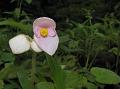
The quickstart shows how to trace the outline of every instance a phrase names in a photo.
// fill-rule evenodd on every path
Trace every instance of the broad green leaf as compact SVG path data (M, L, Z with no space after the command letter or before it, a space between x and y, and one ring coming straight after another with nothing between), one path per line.
M115 73L109 70L104 68L94 67L92 68L91 68L90 72L94 75L97 82L105 84L116 84L120 83L120 77Z
M55 59L50 56L47 55L47 60L52 74L53 80L55 84L56 89L65 89L65 75L64 70L62 70L60 65L57 63Z
M15 58L15 56L11 53L4 53L6 52L2 53L1 58L2 61L7 62L14 62Z
M29 76L27 72L22 70L23 71L20 71L17 73L19 81L23 89L33 89L33 85L29 78Z
M55 89L53 84L48 82L41 82L37 84L36 87L38 89Z
M68 71L66 73L66 87L69 88L78 89L76 88L81 87L85 85L86 85L87 81L87 78L86 78L82 75L74 72Z
M77 88L78 84L79 86L79 80L80 82L79 77L79 75L78 74L73 72L67 71L66 74L66 87L73 88Z
M28 4L32 3L32 0L25 0Z

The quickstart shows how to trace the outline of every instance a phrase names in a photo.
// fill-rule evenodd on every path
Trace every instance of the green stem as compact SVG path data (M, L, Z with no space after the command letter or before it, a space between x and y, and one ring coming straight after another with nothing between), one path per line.
M92 22L90 17L89 20L90 26L92 26Z
M98 53L97 51L94 57L90 63L88 68L89 70L92 66L93 62L94 62L96 57Z
M85 66L86 70L87 69L89 62L89 58L90 60L89 55L88 53L86 62Z
M32 64L31 62L32 66L31 73L31 79L34 86L35 81L35 77L36 69L36 53L33 53L32 58Z
M118 72L118 68L119 60L119 55L117 53L116 64L116 74Z
M88 42L89 40L88 45L88 50L87 48L88 52L86 53L88 53L86 62L85 67L87 69L89 64L90 56L91 53L90 52L92 44L92 37L91 37L93 34L93 33L92 31L89 39ZM92 23L91 18L88 19L90 27L92 27ZM87 42L86 41L86 43L87 43ZM86 45L86 47L87 47L87 46Z
M120 45L119 37L119 33L118 35L118 39L117 43L118 47L117 55L116 62L116 74L118 71L119 59L119 53L120 47L119 43Z
M23 0L21 0L20 3L19 7L20 11L19 15L21 15L22 5Z
M23 0L18 0L18 5L19 11L17 17L18 22L21 15L22 10L22 6Z

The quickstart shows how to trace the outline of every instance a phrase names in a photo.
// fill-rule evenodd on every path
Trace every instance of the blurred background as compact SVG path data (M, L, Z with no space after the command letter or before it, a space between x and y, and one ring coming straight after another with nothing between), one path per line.
M120 0L0 0L0 70L0 89L33 89L30 85L34 86L36 84L38 86L36 89L49 89L47 88L41 88L41 83L45 82L44 87L48 83L54 83L59 85L57 86L67 86L67 88L54 88L56 89L120 89L120 76L119 78L120 72ZM29 35L32 39L33 35L33 31L32 26L34 20L39 17L49 17L55 20L57 25L56 29L59 36L60 41L58 49L53 57L57 62L54 66L57 66L58 69L56 69L55 76L58 80L54 80L49 68L49 64L46 60L46 54L43 52L37 55L36 77L34 78L35 82L32 80L35 84L31 84L29 80L31 77L31 61L33 51L29 51L19 55L15 55L12 53L8 43L10 39L19 34L24 34ZM62 77L62 73L64 74L65 71L67 77ZM27 73L22 72L18 72L22 70L27 71ZM61 75L58 73L62 71ZM29 77L27 81L26 76ZM56 65L60 65L59 67ZM65 82L58 82L63 81Z
M64 21L71 19L69 20L81 21L81 22L85 20L85 14L86 16L87 12L90 12L93 18L93 21L99 21L106 15L111 15L117 17L119 20L120 16L120 4L119 0L85 0L87 1L81 0L49 0L34 0L29 4L24 1L26 0L0 0L0 14L3 15L3 12L12 11L17 7L19 7L21 1L23 2L21 6L24 11L30 14L35 18L42 16L48 16L55 19L55 20L59 22L61 21L66 22Z

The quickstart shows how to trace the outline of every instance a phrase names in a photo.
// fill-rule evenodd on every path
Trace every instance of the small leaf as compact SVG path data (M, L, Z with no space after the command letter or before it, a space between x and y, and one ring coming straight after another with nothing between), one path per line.
M36 87L38 89L55 89L53 84L48 82L41 82L37 84Z
M91 68L91 71L90 72L94 75L97 82L105 84L116 84L120 83L120 77L115 73L109 70L104 68L95 67Z
M5 84L4 89L14 89L15 87L13 85L9 84Z
M10 3L12 3L17 0L11 0Z
M69 35L64 35L66 36L61 36L60 39L60 43L64 43L68 41L69 41Z
M14 68L13 64L9 64L9 63L5 65L5 69L4 67L0 72L0 79L4 79L8 77L8 76L14 69Z
M30 24L26 24L21 22L18 22L12 19L6 19L8 20L0 21L0 26L4 26L2 25L8 26L19 29L24 32L31 32L32 30L31 31L32 27Z
M4 53L6 52L2 53L1 58L2 61L7 62L14 62L15 58L15 56L14 55L10 53Z
M9 83L7 83L4 85L4 89L21 89L19 85L18 86L19 83L12 80L9 80Z
M32 0L27 0L25 1L29 4L32 3Z
M28 76L28 73L27 72L22 70L23 71L20 71L17 73L19 81L23 89L33 89L33 85Z
M119 55L120 57L120 52L118 48L117 47L114 47L108 51L111 52L115 54L115 55Z
M97 86L93 84L88 82L86 86L87 88L88 89L98 89L98 87Z

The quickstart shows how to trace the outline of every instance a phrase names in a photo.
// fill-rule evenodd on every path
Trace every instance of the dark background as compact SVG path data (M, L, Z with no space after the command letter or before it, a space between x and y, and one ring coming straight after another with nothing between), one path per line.
M48 16L57 20L58 21L65 21L71 19L69 20L79 21L81 22L85 20L85 16L89 10L93 18L93 22L99 21L102 18L106 15L109 16L111 15L117 17L115 18L120 19L120 1L118 0L33 0L31 4L28 5L26 2L22 3L22 9L29 13L33 15L34 18L42 16ZM19 7L18 2L20 2L20 0L16 0L15 2L11 3L9 2L12 0L0 0L0 13L7 11L11 11L15 9L15 7Z

